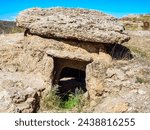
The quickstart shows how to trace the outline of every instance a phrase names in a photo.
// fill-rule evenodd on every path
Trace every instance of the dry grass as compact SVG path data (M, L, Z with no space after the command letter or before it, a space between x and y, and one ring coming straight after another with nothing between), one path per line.
M146 61L150 61L150 36L145 34L149 34L149 31L141 31L140 33L136 31L133 31L131 37L131 39L126 46L127 47L128 47L135 56L136 57L140 58ZM130 33L129 34L130 36Z

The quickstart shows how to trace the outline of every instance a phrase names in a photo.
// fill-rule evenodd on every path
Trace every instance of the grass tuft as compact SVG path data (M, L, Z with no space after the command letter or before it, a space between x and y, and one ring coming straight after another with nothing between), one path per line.
M51 110L58 110L60 111L71 110L75 109L78 113L79 112L83 111L83 107L89 104L88 102L90 102L87 99L83 98L83 94L84 94L83 90L77 89L76 89L75 93L71 93L69 94L67 99L66 100L62 99L64 98L57 95L58 91L58 86L54 86L52 90L46 95L48 96L45 96L43 103L44 109L45 107L48 111ZM68 95L68 92L67 93Z

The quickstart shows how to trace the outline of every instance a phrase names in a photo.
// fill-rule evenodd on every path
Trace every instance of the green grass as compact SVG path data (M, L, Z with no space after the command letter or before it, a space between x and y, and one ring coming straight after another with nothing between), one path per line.
M67 109L73 109L75 107L79 106L80 102L81 102L80 97L80 95L78 95L70 94L68 100L64 101L63 100L60 106L60 108Z
M82 111L84 106L88 105L88 100L83 98L83 92L84 91L80 90L77 89L75 93L71 93L69 94L67 99L65 100L64 98L57 95L58 88L56 86L46 95L48 96L45 96L43 103L44 108L47 108L45 109L52 111L50 110L55 110L62 111L76 109L77 112L81 112ZM66 94L68 93L67 91Z
M43 103L44 107L49 110L52 109L59 109L59 107L61 103L61 99L57 94L56 96L57 88L56 88L54 89L53 89L50 91L49 92L44 98Z
M140 83L141 84L145 82L144 79L140 78L141 77L136 77L136 83Z

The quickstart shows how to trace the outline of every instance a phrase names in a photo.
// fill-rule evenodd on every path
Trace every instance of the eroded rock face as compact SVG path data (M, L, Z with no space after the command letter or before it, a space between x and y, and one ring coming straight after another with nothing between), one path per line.
M6 35L2 37L1 36L0 45L0 112L37 112L40 106L40 101L42 97L43 91L47 89L51 89L52 78L53 66L53 60L52 58L47 56L47 54L37 49L38 47L34 50L27 45L25 41L23 34L9 34L11 35Z
M94 108L94 112L113 112L111 113L118 112L122 112L137 113L144 112L149 113L150 111L150 84L150 69L149 64L143 61L138 60L140 61L132 60L134 61L119 61L107 69L106 73L106 77L104 80L104 90L103 97L100 104L99 104Z
M41 96L41 92L45 89L44 86L44 82L41 78L40 76L36 75L27 74L19 72L15 72L15 73L0 71L0 78L1 76L0 83L0 112L18 112L16 113L25 112L37 112L37 111L39 108L40 100Z
M129 40L130 39L124 32L124 27L120 24L117 22L115 18L109 15L104 14L104 13L92 10L81 9L69 8L50 8L46 9L36 8L31 8L20 13L18 17L17 18L17 26L27 29L30 34L38 35L43 37L50 38L59 38L75 40L84 41L96 42L105 43L121 43Z

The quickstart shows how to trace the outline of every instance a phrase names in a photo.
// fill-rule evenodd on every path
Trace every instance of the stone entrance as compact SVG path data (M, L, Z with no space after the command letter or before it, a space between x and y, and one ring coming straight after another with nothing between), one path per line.
M60 75L60 78L58 84L60 87L58 89L60 96L65 96L68 97L66 96L70 94L74 94L77 92L75 91L81 90L79 91L85 92L87 91L85 81L85 71L80 70L71 68L65 67L62 71Z
M58 58L54 58L54 75L53 84L55 87L56 83L59 87L58 88L58 93L61 97L69 95L70 93L75 94L76 90L80 90L84 92L86 92L87 91L86 86L86 65L90 63L89 62L81 61L72 60L68 59Z

